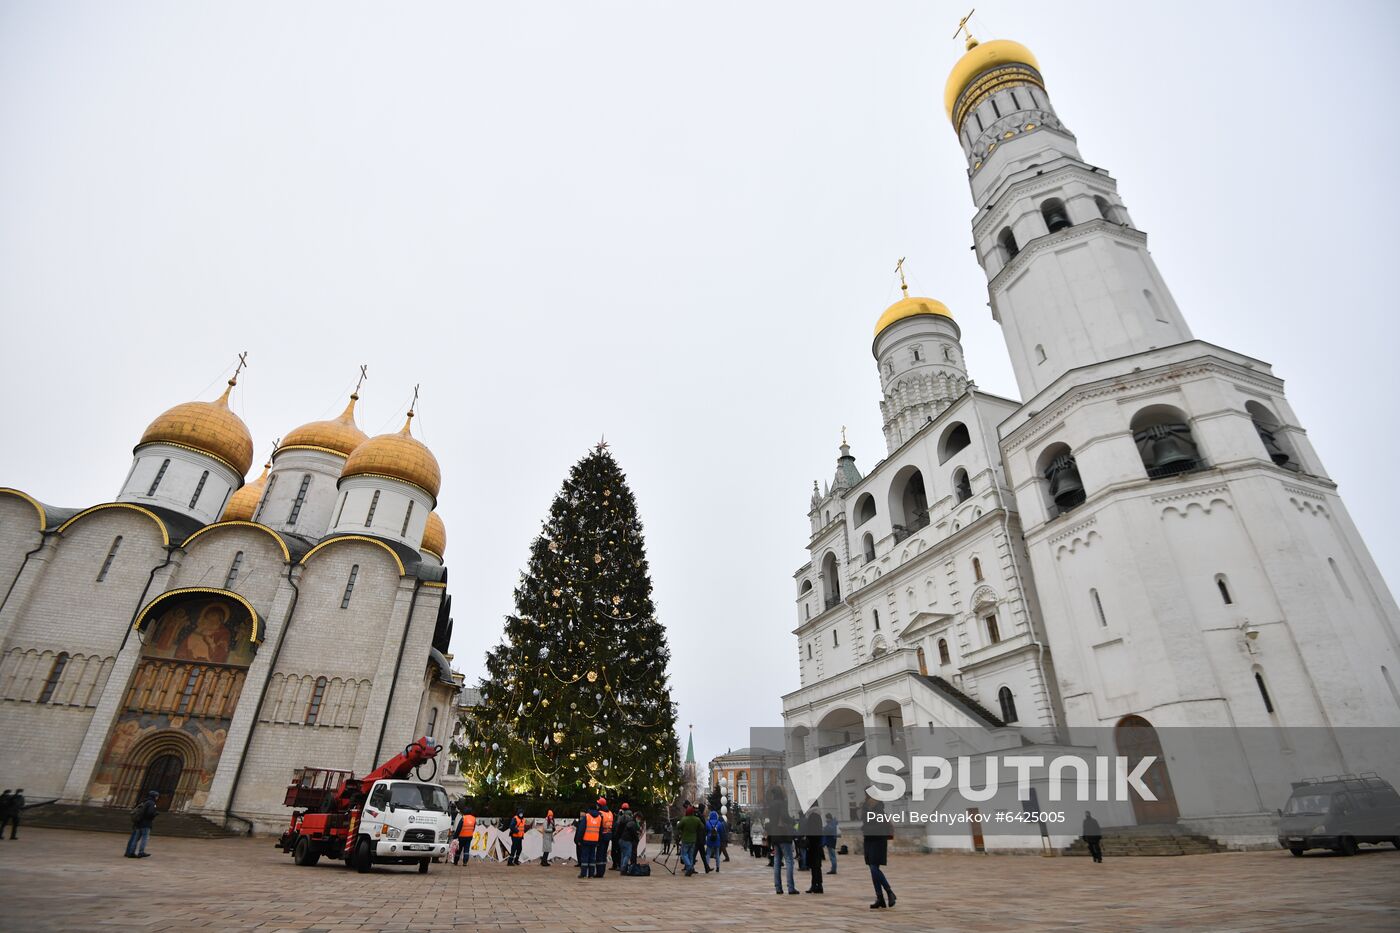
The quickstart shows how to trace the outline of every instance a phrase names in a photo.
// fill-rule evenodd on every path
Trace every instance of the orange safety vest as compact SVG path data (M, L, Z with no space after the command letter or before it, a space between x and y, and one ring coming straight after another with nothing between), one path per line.
M512 817L512 827L511 836L514 838L521 838L525 833L525 820L518 816Z
M584 825L583 842L595 843L599 841L603 820L602 816L595 816L591 814L584 814Z
M460 838L469 838L474 836L477 820L476 815L463 815L459 835Z
M605 834L611 834L613 826L614 816L611 810L605 809L601 811L602 831Z

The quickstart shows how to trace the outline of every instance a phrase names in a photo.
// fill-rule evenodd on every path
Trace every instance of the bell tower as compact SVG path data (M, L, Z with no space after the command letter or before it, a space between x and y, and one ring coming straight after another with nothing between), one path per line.
M1026 46L1005 39L980 43L970 37L946 84L945 108L963 151L974 204L973 233L994 316L1001 324L1024 403L998 427L1002 463L1015 494L1071 738L1116 755L1114 730L1162 730L1173 806L1112 818L1152 822L1166 812L1220 839L1272 838L1272 809L1289 794L1289 782L1316 774L1377 770L1385 761L1346 727L1400 727L1400 611L1271 367L1242 353L1194 340L1108 172L1087 162L1051 102L1040 63ZM1272 737L1308 726L1325 740L1310 758ZM1242 752L1248 727L1270 743Z

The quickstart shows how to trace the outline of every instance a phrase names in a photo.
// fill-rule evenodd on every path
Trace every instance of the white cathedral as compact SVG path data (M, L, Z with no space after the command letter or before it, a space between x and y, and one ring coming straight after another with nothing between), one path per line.
M1364 772L1390 766L1356 730L1400 727L1400 612L1268 363L1194 339L1109 173L1082 160L1075 138L1055 113L1034 54L1018 42L970 40L946 84L945 108L966 156L977 258L986 272L992 317L1001 324L1023 401L983 393L969 378L953 314L938 300L905 296L878 317L872 350L880 377L887 456L863 475L843 442L832 483L811 496L809 561L795 573L801 687L782 700L790 745L808 756L875 734L898 746L939 730L966 730L1015 745L1028 730L1041 742L1160 759L1146 778L1158 797L1098 814L1104 827L1175 823L1233 845L1271 840L1270 819L1303 773L1289 734L1322 740L1327 773ZM970 848L983 840L966 833L928 838L929 846ZM852 781L833 804L850 818L863 785ZM1079 833L1077 822L1049 830L1062 845ZM1003 839L987 846L1037 845L1038 839Z
M114 500L75 508L55 508L16 488L0 488L0 779L35 801L128 808L148 790L156 790L160 808L202 816L232 828L280 829L289 815L282 802L294 768L310 764L364 773L419 736L447 729L461 684L447 654L451 628L443 523L435 512L441 481L438 460L410 431L412 409L402 431L368 438L354 422L355 393L339 418L299 426L284 437L258 479L244 483L254 456L249 428L227 405L237 375L218 400L180 403L151 422L134 448L132 465Z

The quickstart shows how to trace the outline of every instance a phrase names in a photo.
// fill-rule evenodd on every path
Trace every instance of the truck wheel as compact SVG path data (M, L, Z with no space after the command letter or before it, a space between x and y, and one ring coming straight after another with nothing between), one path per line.
M419 862L418 869L418 873L423 874L429 873L430 860L424 859Z
M1357 854L1358 850L1358 845L1355 839L1349 836L1345 836L1340 841L1338 850L1341 855L1346 856L1352 856Z
M1301 857L1304 853L1304 849L1297 847L1293 847L1289 849L1289 850L1292 855L1296 857Z
M373 863L373 856L369 839L363 839L356 845L353 861L353 866L358 873L369 873Z
M305 836L300 836L295 845L293 852L294 863L300 866L315 866L319 861L320 855L319 851L313 848L311 840Z

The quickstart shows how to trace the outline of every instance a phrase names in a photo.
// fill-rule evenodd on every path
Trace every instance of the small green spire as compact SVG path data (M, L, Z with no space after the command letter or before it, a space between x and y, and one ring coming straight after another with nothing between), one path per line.
M686 763L694 763L695 759L693 741L693 732L688 735L688 744L686 758Z

